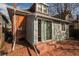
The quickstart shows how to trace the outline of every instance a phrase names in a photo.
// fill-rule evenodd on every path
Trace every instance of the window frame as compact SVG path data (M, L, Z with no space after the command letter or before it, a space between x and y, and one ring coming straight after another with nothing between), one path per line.
M62 25L61 30L64 31L65 31L65 24L64 23L60 24Z
M47 6L43 5L43 13L47 13L48 12L47 9L48 11Z
M38 12L42 12L42 5L40 4L38 4L38 8L37 6Z

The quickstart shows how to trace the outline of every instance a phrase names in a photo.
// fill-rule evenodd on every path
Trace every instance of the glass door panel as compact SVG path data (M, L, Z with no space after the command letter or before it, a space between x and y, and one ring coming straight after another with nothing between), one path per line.
M48 39L52 39L52 22L48 21L46 21L46 37L47 41Z

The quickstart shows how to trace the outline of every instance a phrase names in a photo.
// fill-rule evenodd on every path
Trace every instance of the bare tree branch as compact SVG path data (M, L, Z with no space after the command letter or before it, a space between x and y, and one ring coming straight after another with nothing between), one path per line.
M57 15L59 18L65 19L66 15L70 13L71 15L71 12L77 8L78 6L79 8L79 3L53 3L49 4L50 7L49 8L50 10L49 11L53 17L54 16ZM58 16L58 15L59 15L60 16Z

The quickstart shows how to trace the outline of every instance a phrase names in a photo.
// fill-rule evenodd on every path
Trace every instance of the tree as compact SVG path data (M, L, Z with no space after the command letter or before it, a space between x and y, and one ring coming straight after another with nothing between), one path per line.
M75 3L53 3L49 4L49 13L53 16L57 17L58 18L65 19L65 18L69 13L71 15L73 13L71 13L75 8L79 7L79 4L77 3L73 4Z

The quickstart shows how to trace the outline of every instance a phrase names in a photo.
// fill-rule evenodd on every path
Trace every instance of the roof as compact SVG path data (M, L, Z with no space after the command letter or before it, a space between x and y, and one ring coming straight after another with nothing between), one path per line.
M72 23L69 21L57 18L51 16L38 13L36 13L37 16L42 17L49 19L59 21L61 22Z
M48 4L46 3L33 3L31 7L30 8L26 10L27 12L27 10L31 12L35 12L36 10L36 4L40 4L44 5L48 7Z
M33 13L29 11L26 11L18 9L8 6L7 8L10 9L14 10L12 12L13 14L15 10L16 12L16 14L20 14L27 15L27 14L34 15L35 16L36 14L36 16L45 18L58 21L62 22L71 23L70 21L65 20L57 18L47 15L39 13L35 13L37 12Z
M20 14L25 15L30 13L32 12L21 10L16 8L10 7L12 6L7 6L8 10L10 11L11 9L11 14L15 12L13 11L16 11L16 14Z
M46 6L50 6L46 3L40 3Z
M79 23L79 20L74 20L71 22Z

